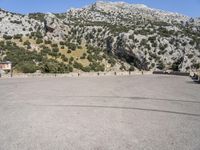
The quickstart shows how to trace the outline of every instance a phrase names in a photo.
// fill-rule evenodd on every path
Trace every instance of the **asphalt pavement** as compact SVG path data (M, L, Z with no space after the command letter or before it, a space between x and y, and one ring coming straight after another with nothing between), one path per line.
M132 76L70 77L48 78L42 78L0 79L0 150L200 150L200 85L195 83L188 77L157 75L134 75Z

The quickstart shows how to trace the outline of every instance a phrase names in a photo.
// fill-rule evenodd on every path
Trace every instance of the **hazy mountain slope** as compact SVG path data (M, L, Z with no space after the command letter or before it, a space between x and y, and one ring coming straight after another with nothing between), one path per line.
M30 50L37 50L39 55L43 55L40 64L44 64L44 58L54 60L60 63L62 62L69 67L80 69L84 71L92 70L96 71L101 70L135 69L133 68L144 69L169 69L186 71L192 68L200 68L200 19L191 19L186 16L174 13L153 9L141 4L129 4L122 2L98 2L94 4L80 9L73 9L65 13L59 14L43 14L39 13L26 15L15 14L0 10L0 35L5 39L10 40L18 45ZM14 38L19 33L24 35L18 39ZM42 53L45 48L49 50L44 53ZM98 67L102 69L95 69L94 65ZM6 59L6 51L3 59ZM23 43L29 40L29 43ZM39 66L37 62L33 62ZM12 35L11 39L8 38Z

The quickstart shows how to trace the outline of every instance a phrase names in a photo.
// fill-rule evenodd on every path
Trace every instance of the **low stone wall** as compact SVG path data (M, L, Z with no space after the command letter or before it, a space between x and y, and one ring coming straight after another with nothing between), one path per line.
M103 76L122 76L139 75L147 74L151 74L153 73L149 71L147 72L148 71L138 72L140 71L136 72L131 72L125 71L123 72L87 72L89 73L83 72L76 72L64 74L43 74L39 73L27 74L13 74L12 78L32 78L37 77L46 78L63 77L86 77ZM2 78L11 78L11 75L9 74L6 74L2 75Z
M190 73L186 72L182 72L174 71L170 72L160 71L153 71L153 74L159 74L170 75L174 75L185 76L189 76Z

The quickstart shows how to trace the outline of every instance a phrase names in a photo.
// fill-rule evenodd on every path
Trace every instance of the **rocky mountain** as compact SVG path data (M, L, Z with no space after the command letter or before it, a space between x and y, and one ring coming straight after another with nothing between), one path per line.
M2 49L2 59L12 61L18 71L30 68L38 69L44 72L63 72L76 70L89 71L130 70L144 69L145 70L166 70L170 69L174 70L187 71L200 68L200 18L191 18L177 13L173 13L151 8L141 4L130 4L122 2L96 2L96 3L86 7L78 9L72 9L65 13L58 14L48 13L49 14L36 13L25 15L17 14L2 10L0 10L0 49ZM16 54L24 55L20 60Z

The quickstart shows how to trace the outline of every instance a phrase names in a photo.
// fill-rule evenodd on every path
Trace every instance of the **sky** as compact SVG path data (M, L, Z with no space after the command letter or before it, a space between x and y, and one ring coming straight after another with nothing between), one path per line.
M0 0L0 8L2 8L9 11L25 14L35 12L41 12L45 13L50 12L54 13L65 12L71 8L80 8L93 3L97 1L95 0ZM144 4L152 8L162 9L163 10L180 13L191 17L200 17L200 0L119 0L126 2L136 4ZM117 0L109 0L112 1L119 1Z

